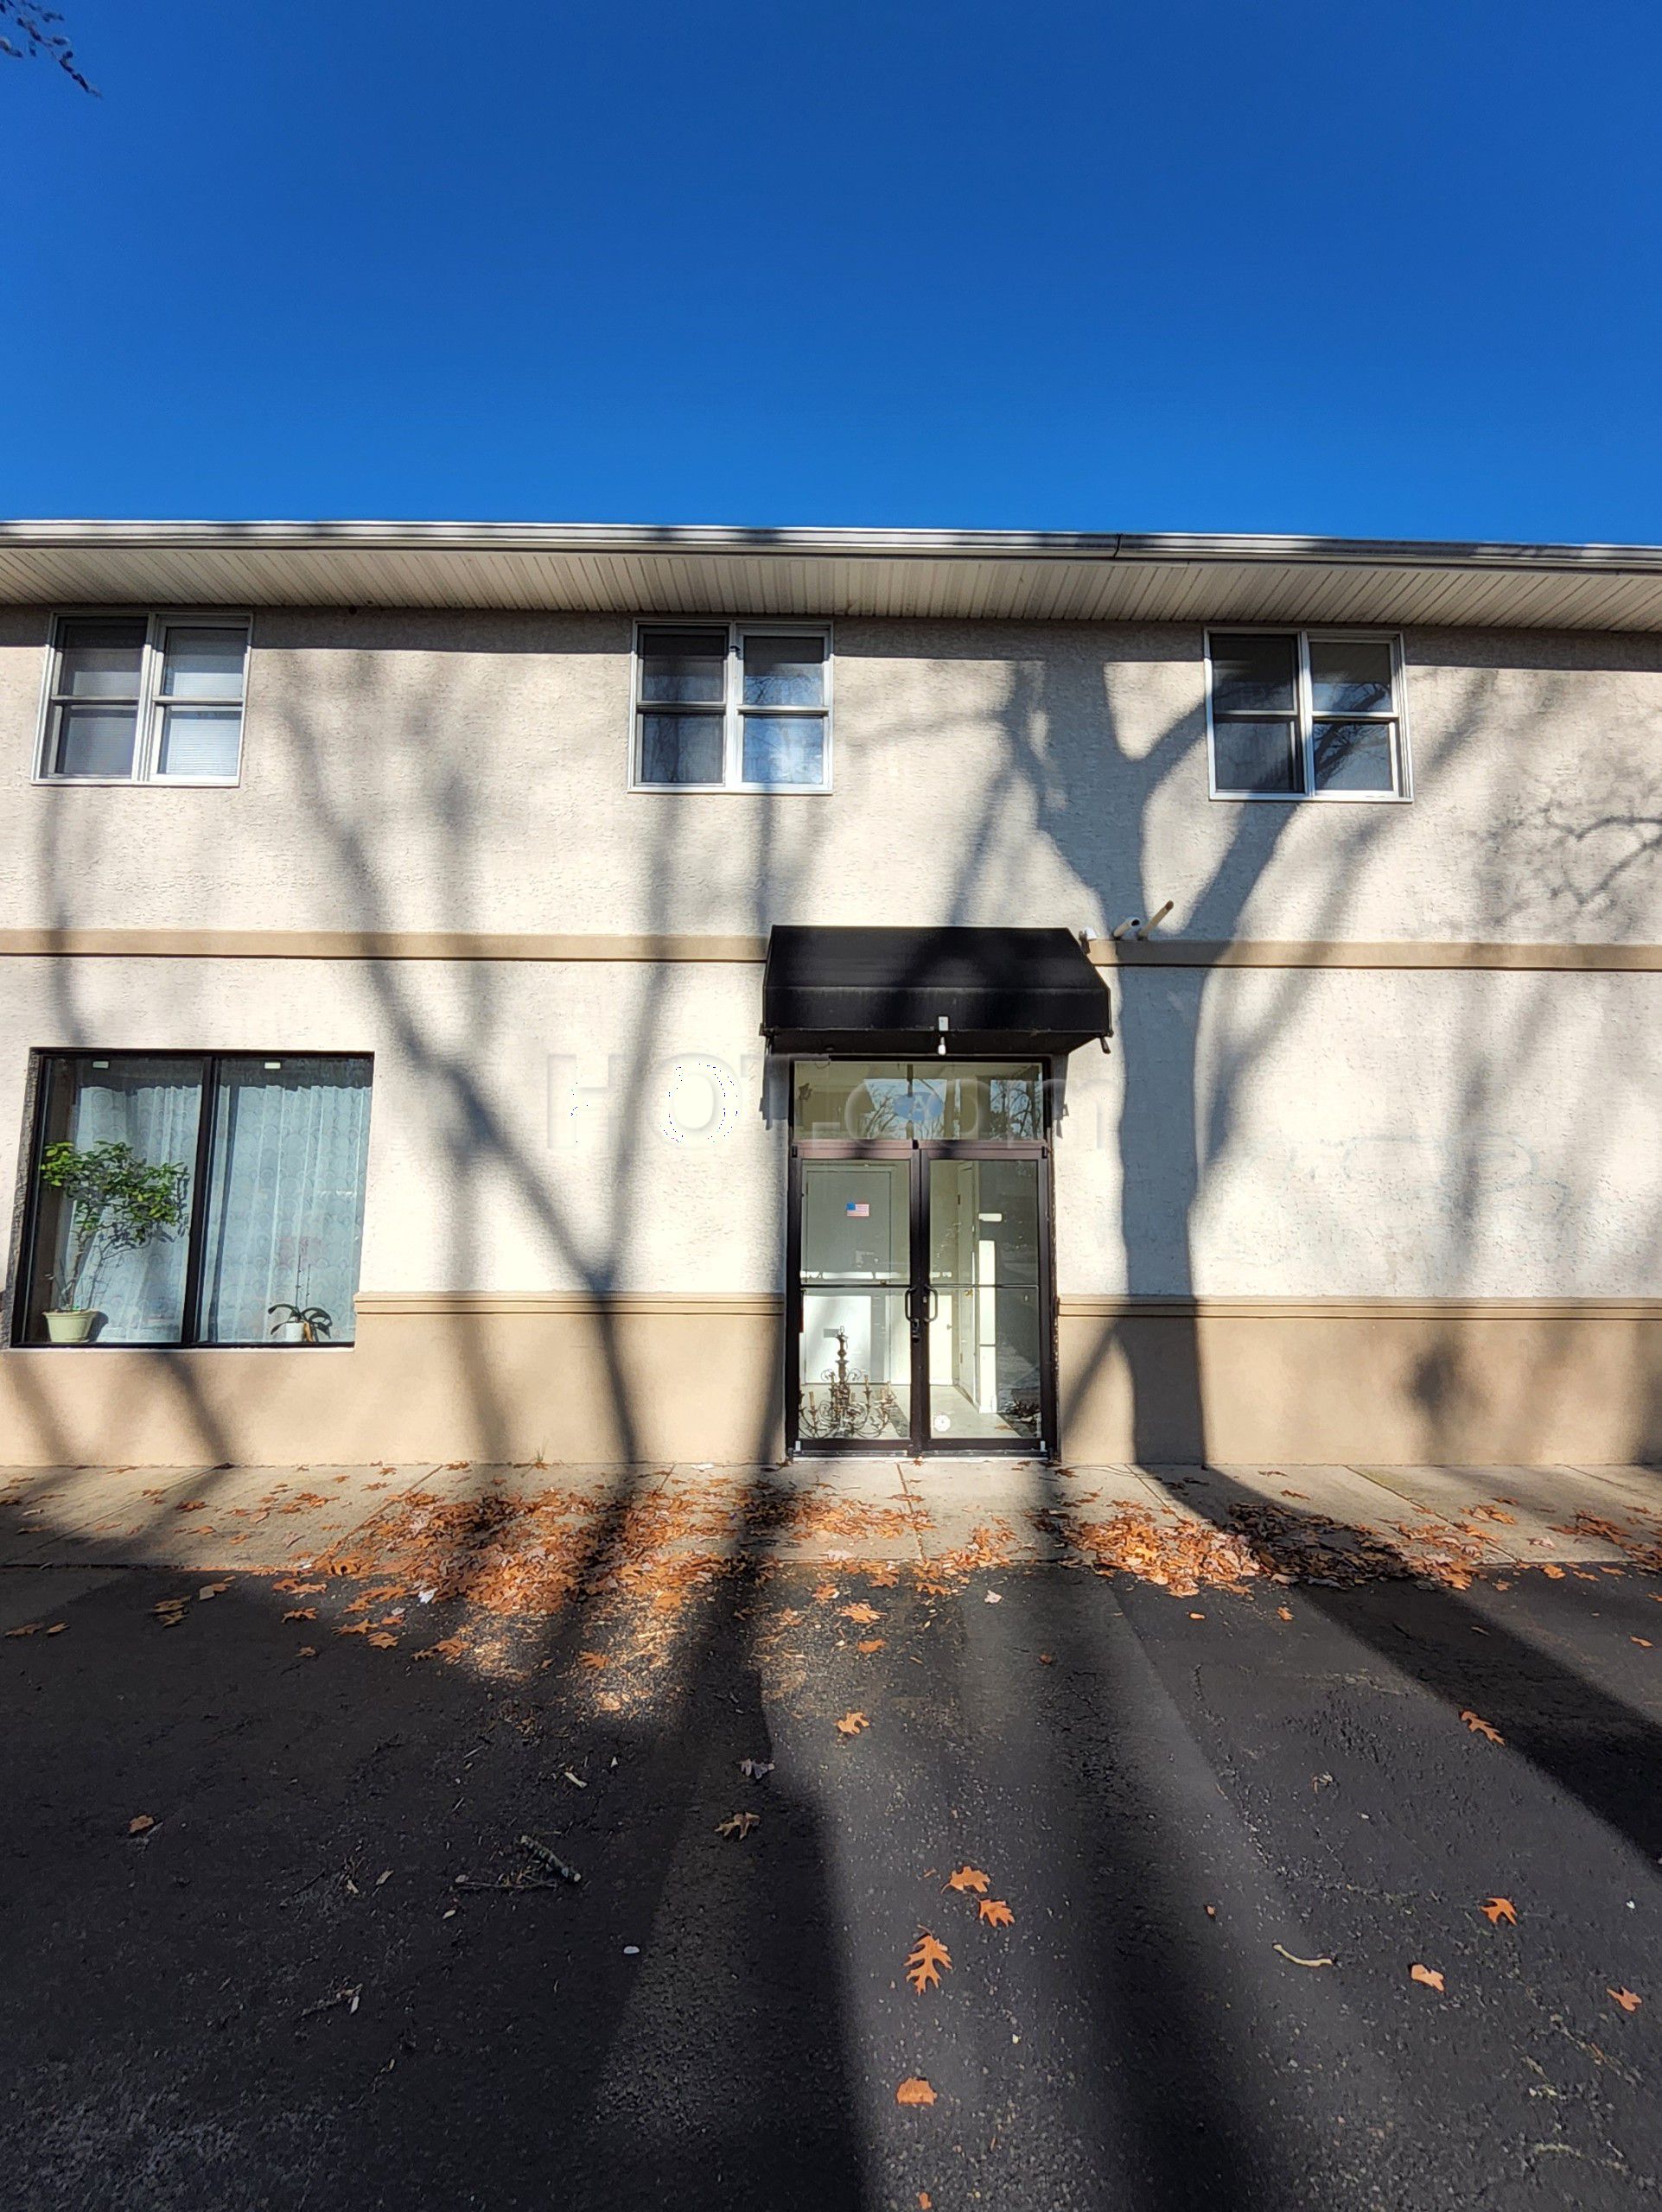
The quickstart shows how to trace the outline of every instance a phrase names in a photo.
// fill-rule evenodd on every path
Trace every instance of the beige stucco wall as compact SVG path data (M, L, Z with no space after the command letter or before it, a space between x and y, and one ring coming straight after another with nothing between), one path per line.
M240 790L36 788L31 782L48 619L42 609L0 615L0 928L61 925L571 931L762 932L774 920L1029 921L1098 928L1173 899L1168 930L1204 936L1662 940L1662 897L1650 859L1662 817L1662 639L1421 630L1404 637L1416 798L1411 805L1244 806L1207 799L1200 628L843 620L836 628L835 791L830 797L633 794L627 790L629 624L612 618L270 609L257 615Z
M1119 1033L1111 1058L1090 1046L1071 1062L1054 1163L1063 1449L1073 1458L1623 1459L1662 1450L1662 1162L1652 1131L1662 1078L1662 976L1223 969L1125 973L1114 978ZM366 1052L375 1055L360 1344L351 1351L0 1353L0 1460L746 1457L777 1436L785 1134L765 1096L752 963L29 958L0 962L0 1131L19 1187L29 1050L71 1046Z

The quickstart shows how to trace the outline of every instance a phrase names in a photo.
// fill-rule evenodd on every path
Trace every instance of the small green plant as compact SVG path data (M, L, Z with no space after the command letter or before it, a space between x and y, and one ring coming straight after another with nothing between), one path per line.
M99 1269L111 1252L141 1249L157 1237L175 1233L185 1221L188 1171L181 1163L147 1163L124 1141L108 1141L83 1147L62 1141L46 1147L39 1172L43 1184L62 1193L72 1209L69 1252L58 1281L61 1312L86 1312Z
M268 1314L280 1317L274 1325L271 1333L275 1335L280 1327L296 1325L301 1328L302 1342L314 1343L330 1335L332 1329L332 1317L327 1310L318 1306L303 1307L294 1304L279 1302L268 1307Z

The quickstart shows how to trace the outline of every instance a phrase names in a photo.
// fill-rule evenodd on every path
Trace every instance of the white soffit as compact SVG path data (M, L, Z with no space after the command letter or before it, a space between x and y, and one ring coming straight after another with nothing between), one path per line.
M1276 537L434 523L166 523L44 521L0 524L0 601L29 604L359 605L686 615L729 613L1058 620L1351 622L1662 632L1662 548L1468 544Z

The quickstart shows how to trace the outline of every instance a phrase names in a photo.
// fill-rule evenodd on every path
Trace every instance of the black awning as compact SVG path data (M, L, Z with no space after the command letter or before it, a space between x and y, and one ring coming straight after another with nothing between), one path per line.
M952 1057L1068 1052L1086 1041L1112 1034L1108 988L1074 935L1066 928L776 926L771 931L764 973L762 1028L774 1052L861 1052L877 1056L937 1054L943 1034Z

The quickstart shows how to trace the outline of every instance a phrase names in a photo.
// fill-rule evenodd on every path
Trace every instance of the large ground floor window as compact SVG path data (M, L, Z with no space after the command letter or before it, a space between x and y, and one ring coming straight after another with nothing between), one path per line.
M340 1344L352 1342L364 1207L372 1063L368 1056L149 1053L46 1055L41 1065L29 1169L26 1243L12 1327L15 1342L85 1341L105 1344ZM100 1199L124 1175L133 1205ZM65 1309L92 1315L84 1328L66 1329Z

